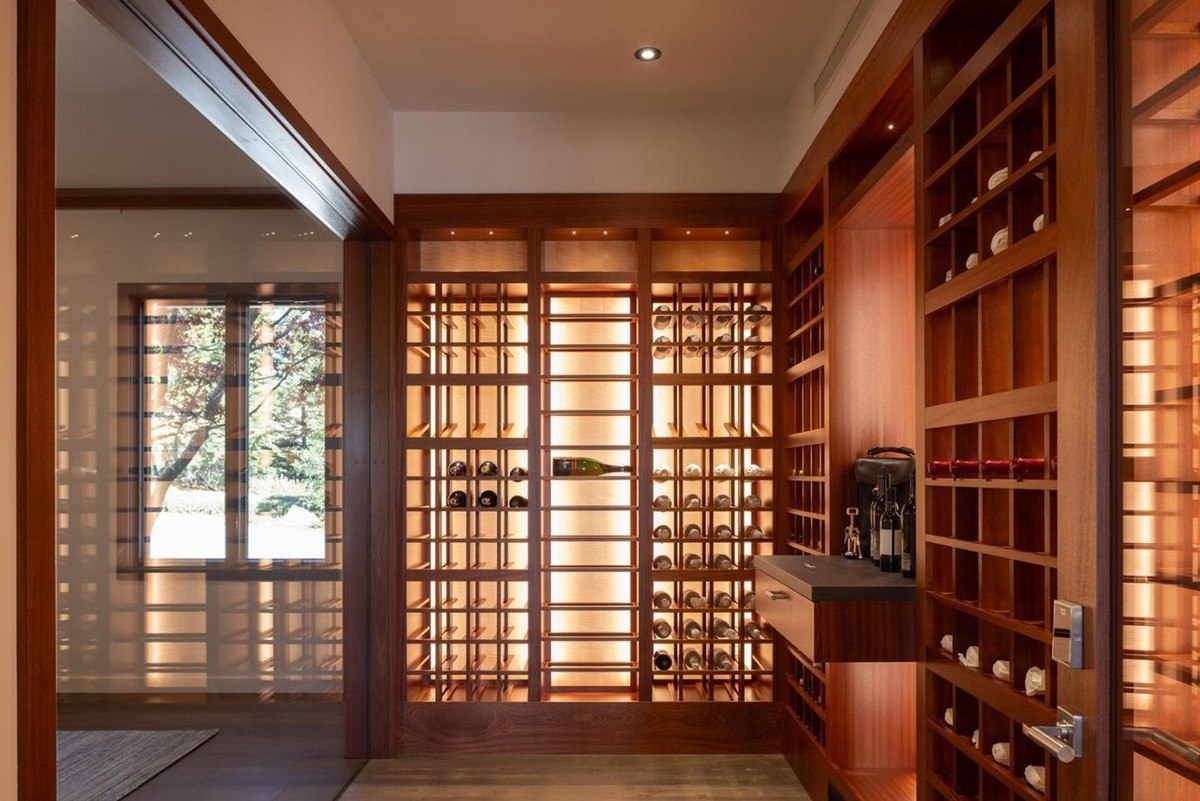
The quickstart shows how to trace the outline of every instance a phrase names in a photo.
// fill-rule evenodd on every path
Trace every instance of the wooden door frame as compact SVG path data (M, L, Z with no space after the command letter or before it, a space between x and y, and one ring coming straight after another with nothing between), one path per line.
M390 596L390 562L377 558L390 547L392 518L385 498L371 506L376 482L390 480L387 446L389 383L377 377L388 368L386 343L376 340L389 324L387 305L379 302L391 274L393 229L390 219L203 0L80 0L211 122L231 138L305 209L345 241L345 439L360 451L346 462L344 587L345 641L344 649L345 753L350 758L386 753L393 739L394 700L386 697L392 652L369 643L390 641L394 616L377 613ZM17 0L17 560L18 788L21 799L53 801L55 797L56 680L55 347L55 4L47 0Z

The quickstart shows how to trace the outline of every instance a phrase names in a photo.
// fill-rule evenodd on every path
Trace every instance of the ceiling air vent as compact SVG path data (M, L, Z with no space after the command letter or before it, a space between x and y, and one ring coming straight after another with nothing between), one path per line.
M876 0L859 0L841 33L827 61L822 68L814 83L814 104L819 103L829 86L833 78L861 31L868 15L876 3Z

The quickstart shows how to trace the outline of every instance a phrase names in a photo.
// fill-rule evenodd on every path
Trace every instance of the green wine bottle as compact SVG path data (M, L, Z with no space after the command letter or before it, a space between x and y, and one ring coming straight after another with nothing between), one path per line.
M632 469L630 465L623 466L609 465L594 459L583 457L560 457L552 459L552 476L599 476L612 473L629 473Z

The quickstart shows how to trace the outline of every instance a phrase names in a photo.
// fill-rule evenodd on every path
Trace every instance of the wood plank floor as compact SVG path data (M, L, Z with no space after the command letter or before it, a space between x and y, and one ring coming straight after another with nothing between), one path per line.
M810 799L781 755L539 756L519 755L515 756L427 756L371 761L341 797L342 801L399 801L404 798L425 801L634 801L682 801L756 799L763 801L806 801Z
M85 700L70 699L59 704L59 726L63 729L220 729L219 734L131 794L124 801L333 801L363 765L361 760L342 760L343 732L343 704L318 701L273 701L265 704L251 700L211 698L202 702L132 702L92 696Z

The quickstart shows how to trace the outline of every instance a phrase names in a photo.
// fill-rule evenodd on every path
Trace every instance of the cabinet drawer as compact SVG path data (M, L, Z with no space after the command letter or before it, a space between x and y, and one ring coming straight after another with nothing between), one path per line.
M759 571L756 575L756 610L761 618L765 621L798 650L815 663L824 661L818 650L818 640L816 630L815 607L813 602L769 576Z

